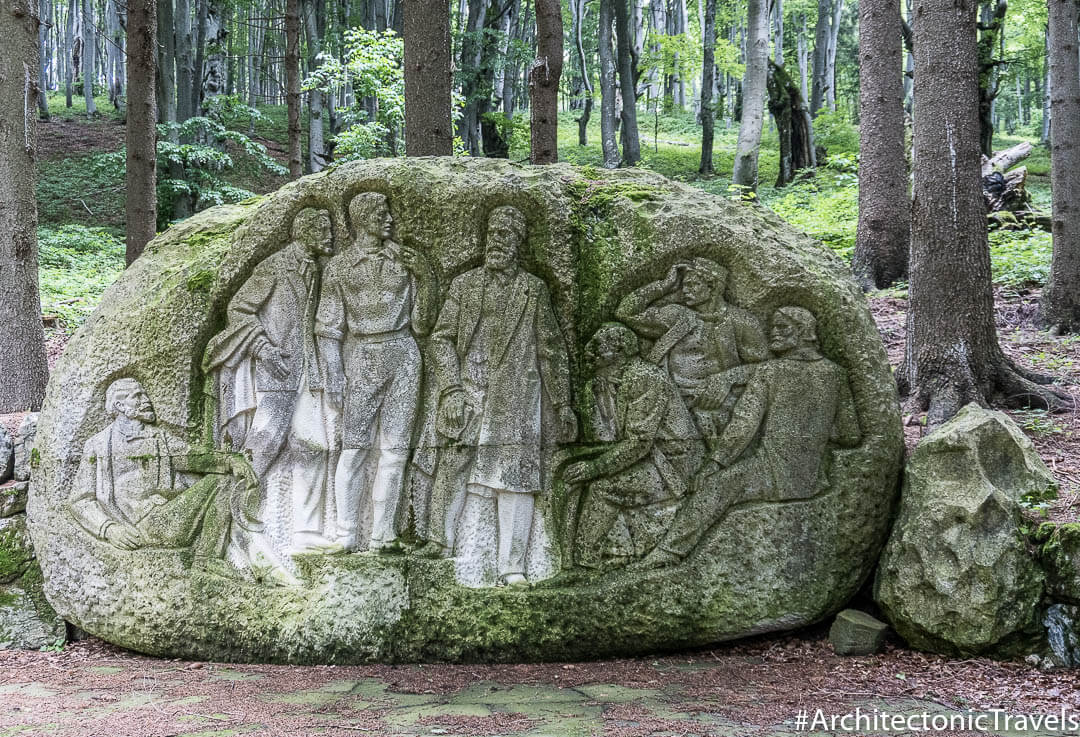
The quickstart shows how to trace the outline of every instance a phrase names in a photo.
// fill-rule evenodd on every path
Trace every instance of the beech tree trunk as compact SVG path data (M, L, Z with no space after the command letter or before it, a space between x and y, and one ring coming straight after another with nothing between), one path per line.
M97 112L93 94L94 83L96 76L95 68L96 44L93 21L93 4L91 0L82 0L82 72L85 102L87 115L92 116Z
M588 71L583 41L583 28L586 4L585 0L570 0L570 6L573 30L575 57L578 61L582 87L582 114L575 120L578 124L578 131L579 145L584 146L588 145L587 132L587 127L594 103L593 99L594 89Z
M706 175L714 173L713 156L714 128L713 93L715 65L715 30L716 0L706 0L703 22L703 61L700 116L702 127L702 139L699 174Z
M325 96L321 90L313 89L308 92L309 123L308 128L308 170L313 173L323 170L330 162L330 155L326 148L323 120L324 102ZM325 24L325 18L321 18L324 6L322 0L302 0L302 7L307 45L309 70L315 71L322 66L321 47L321 40Z
M612 31L614 20L614 4L617 0L600 0L599 13L598 49L600 66L601 108L601 141L605 168L617 168L619 161L619 156L616 138L616 101L615 66L612 45Z
M127 110L126 143L126 261L129 265L142 253L146 245L156 234L156 132L157 111L155 82L157 58L157 35L156 0L127 0L127 26L126 30L128 58L126 68Z
M65 24L65 87L66 107L71 108L73 104L73 79L75 75L76 62L73 57L75 50L74 30L76 11L76 0L68 0L67 9L67 16Z
M734 163L733 182L749 193L756 193L758 182L758 158L764 114L767 79L767 68L769 45L769 18L765 0L748 0L748 25L746 65L742 86L743 94L742 111Z
M158 0L157 15L157 43L158 55L157 59L156 94L159 122L175 122L177 114L175 89L176 83L175 60L176 53L174 31L173 0Z
M176 117L178 122L186 121L195 115L195 104L193 99L194 77L194 65L190 0L175 0L175 37L176 91Z
M859 0L859 65L860 99L859 217L853 267L857 279L864 288L884 288L907 275L910 241L910 206L904 133L904 86L902 70L903 52L899 7L891 0Z
M623 149L621 164L625 166L635 166L640 160L640 141L636 113L636 82L634 50L630 19L630 9L628 0L615 0L615 24L617 43L617 62L619 83L622 101L621 116L621 134Z
M1041 320L1059 332L1076 333L1080 328L1080 61L1077 38L1077 18L1080 7L1075 0L1048 0L1050 37L1049 48L1051 111L1053 123L1050 130L1053 252L1050 279L1043 296Z
M816 116L817 112L823 107L825 99L827 82L826 71L833 4L833 0L818 0L818 15L815 27L815 39L813 56L810 111L812 116Z
M985 207L981 193L978 59L975 0L957 0L951 3L917 0L915 13L914 148L915 161L912 214L912 248L905 360L897 376L901 394L908 394L913 412L926 408L928 429L942 424L968 402L1001 402L1012 405L1060 406L1062 399L1054 392L1039 386L1031 379L1045 379L1015 367L1001 352L995 327Z
M558 162L557 127L558 105L558 91L563 65L563 29L560 0L536 0L537 57L529 70L531 164L549 164Z
M449 4L438 0L402 0L404 17L405 133L406 156L449 155L453 154L453 137L451 117L451 57Z
M50 118L46 94L47 86L45 68L47 53L47 26L41 21L38 32L39 54L38 72L39 76L38 83L39 94L37 95L39 112L41 119L46 121ZM47 18L47 0L39 0L39 19Z
M300 31L299 0L286 0L285 27L286 44L285 57L286 96L288 121L287 125L289 170L291 178L298 178L303 175L303 165L301 149L300 104L300 70L299 41Z
M825 106L831 111L835 112L836 108L836 57L844 0L834 0L833 13L830 28L824 75Z
M39 24L35 0L0 0L0 35L4 40L4 52L0 54L0 200L5 214L0 219L0 378L0 413L40 409L48 374L41 317L38 281L35 184L37 135L38 33Z

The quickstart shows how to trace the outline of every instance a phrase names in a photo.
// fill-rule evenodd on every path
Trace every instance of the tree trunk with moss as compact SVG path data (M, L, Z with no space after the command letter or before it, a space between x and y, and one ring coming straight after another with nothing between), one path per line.
M911 216L904 134L904 86L902 69L903 51L899 7L891 0L861 0L859 4L860 135L859 182L859 216L853 269L857 279L864 288L883 288L906 276L908 267Z
M699 174L706 175L714 173L713 154L714 132L714 114L712 98L715 70L715 48L716 32L715 28L716 0L706 0L703 21L703 62L701 96L701 109L702 139Z
M779 171L775 186L782 187L792 182L797 171L815 167L815 157L811 119L799 87L784 68L768 60L767 86L769 98L769 108L777 127L780 152Z
M954 3L926 3L917 9L915 26L914 131L915 173L913 191L911 269L905 359L897 377L901 392L909 396L912 411L927 410L927 427L937 427L970 401L1057 408L1063 401L1059 394L1034 383L1046 379L1019 369L1003 355L996 332L987 231L986 209L981 191L978 59L975 0L958 0Z
M1050 37L1049 41L1050 89L1052 123L1050 132L1053 254L1050 279L1043 297L1041 318L1044 323L1060 332L1076 333L1080 328L1080 63L1077 45L1077 18L1080 8L1076 0L1048 0Z
M4 51L0 56L0 201L5 215L0 218L0 378L0 413L40 409L48 376L39 298L37 256L37 217L35 193L35 174L38 79L38 20L35 0L0 0L0 35L4 40Z

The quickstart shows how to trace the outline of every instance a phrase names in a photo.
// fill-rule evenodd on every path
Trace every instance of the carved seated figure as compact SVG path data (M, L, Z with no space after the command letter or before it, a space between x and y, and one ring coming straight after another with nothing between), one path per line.
M654 546L671 521L679 501L686 494L689 480L700 464L704 449L702 439L674 384L661 368L640 358L638 337L627 327L614 322L600 328L585 349L595 368L594 391L596 437L606 441L600 453L591 458L570 463L562 476L567 483L586 485L577 525L574 549L576 564L590 568L601 565L614 525L622 518L630 555L641 556Z
M183 441L158 426L155 411L141 384L130 377L113 381L106 393L106 409L114 420L86 442L69 506L78 523L93 536L127 551L145 547L178 548L191 547L196 562L224 558L235 524L248 531L257 531L260 524L250 518L249 506L258 500L258 483L249 463L241 455L216 452L191 452ZM182 475L189 473L204 475L186 487Z
M830 444L850 448L860 441L859 425L845 370L819 353L815 316L804 308L789 306L775 310L770 319L769 348L777 358L758 364L733 410L732 418L710 450L710 458L663 540L647 557L635 564L644 567L674 564L691 554L705 534L736 504L753 501L785 501L810 498L826 487L827 455ZM700 394L696 403L706 409L723 401L730 389L730 380L719 374Z

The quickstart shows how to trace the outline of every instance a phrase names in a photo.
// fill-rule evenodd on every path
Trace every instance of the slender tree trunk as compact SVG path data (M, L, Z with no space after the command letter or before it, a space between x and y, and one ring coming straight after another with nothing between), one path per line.
M633 55L633 41L631 34L629 0L615 0L615 24L617 44L617 60L619 84L622 99L621 120L621 135L623 147L622 166L635 166L640 160L640 143L636 112L636 75L634 69L635 65Z
M814 166L812 125L808 110L798 87L785 69L769 59L767 82L769 105L778 132L780 156L778 177L775 186L779 188L792 182L797 171Z
M39 54L38 72L39 76L38 81L39 94L37 95L40 119L49 121L49 112L46 94L47 89L46 70L47 48L47 28L44 23L40 23L38 30ZM47 0L39 0L39 18L43 19L47 17Z
M225 94L227 69L227 40L229 34L226 23L227 6L224 0L208 0L204 3L205 13L203 28L204 43L203 62L200 66L202 73L200 99L201 114L205 115L207 111L205 103L209 98Z
M1061 332L1076 333L1080 328L1080 60L1078 56L1077 17L1080 8L1074 0L1048 0L1050 36L1049 41L1050 90L1053 121L1051 129L1051 172L1053 255L1050 278L1043 296L1041 320Z
M835 112L836 108L836 57L844 0L834 0L833 13L826 56L825 79L825 103L829 110Z
M584 97L581 115L577 118L579 138L579 146L587 146L587 128L594 103L593 98L594 90L587 67L583 41L583 30L586 4L585 0L570 0L570 7L573 26L573 32L576 58L578 62L581 76Z
M1044 67L1043 116L1040 140L1042 144L1049 144L1050 138L1052 114L1051 107L1051 66L1049 62L1049 27L1047 26L1044 35L1044 47L1046 52L1045 56Z
M780 67L784 67L784 51L783 47L784 35L783 0L774 0L773 4L775 36L774 39L774 56L776 65Z
M157 59L157 0L128 0L126 33L129 58L126 66L127 110L128 122L126 128L126 260L129 265L139 256L156 232L156 125L157 117L155 84Z
M96 64L95 60L96 44L93 21L93 3L89 0L82 0L82 70L84 93L87 115L92 116L97 113L93 93Z
M156 97L159 122L176 122L175 69L175 39L173 33L174 20L173 13L173 0L157 0L157 54Z
M176 92L176 116L178 122L183 122L195 116L196 110L193 94L194 84L194 68L191 11L190 0L175 0L175 18Z
M702 127L702 139L699 174L706 175L714 173L713 157L714 127L714 116L712 95L714 82L715 60L715 30L716 0L704 0L703 57L700 116Z
M192 108L195 114L202 114L204 65L208 28L209 8L210 0L196 0L197 15L194 29L195 37L195 53L192 83Z
M797 41L797 53L800 76L801 92L804 100L810 101L808 79L809 55L807 44L807 23L805 13L801 18L802 22Z
M300 74L299 39L300 33L299 0L286 0L285 25L286 44L285 59L286 95L288 123L288 155L290 176L295 179L303 175L303 166L301 148L300 102Z
M856 277L865 288L883 288L906 276L910 241L910 200L908 194L903 112L902 45L899 8L892 0L859 0L860 153L859 166L859 217L853 266Z
M811 116L816 116L818 111L823 107L828 83L827 70L827 64L829 40L831 33L831 23L834 0L818 0L818 15L815 30L810 107Z
M74 29L76 10L76 0L68 0L67 9L67 15L65 23L65 87L66 107L71 108L73 104L73 79L75 75L74 69L76 65L73 56L75 50Z
M978 59L975 0L958 0L954 3L927 2L917 5L914 42L915 70L914 172L909 303L905 359L898 376L901 393L910 395L913 410L927 409L927 428L937 427L970 401L1002 401L1012 405L1059 406L1059 397L1037 385L1010 363L1001 352L995 327L985 206L981 190Z
M324 100L325 96L321 90L313 89L308 92L309 123L308 128L308 168L313 173L320 171L330 163L330 156L326 149L323 121ZM304 19L304 26L307 43L309 69L316 71L322 66L321 47L322 28L325 24L325 19L320 23L319 14L326 12L320 9L324 7L323 0L302 0L302 8Z
M405 99L405 143L407 156L447 155L453 154L453 137L451 117L451 93L452 85L449 4L438 0L403 0Z
M462 140L466 151L473 156L479 155L481 151L480 119L482 114L481 107L487 100L487 95L482 90L482 85L485 36L482 32L486 25L488 0L469 0L468 5L468 15L465 28L465 35L462 41L462 62L460 68L462 75L461 92L466 101L458 125L458 135Z
M767 78L768 45L769 41L768 16L765 0L748 0L748 26L746 67L743 79L743 106L734 164L733 182L749 193L756 193L758 182L758 159L764 114Z
M617 168L619 161L619 156L616 138L616 89L615 78L616 74L612 44L612 30L615 12L614 6L615 0L599 0L599 24L598 39L600 70L601 104L601 141L605 168Z
M37 137L36 132L36 111L39 21L34 0L1 0L0 5L0 35L4 40L4 51L0 56L0 199L5 214L0 219L0 327L0 413L40 409L48 376L39 298L37 252L37 217L35 191Z
M904 78L905 110L909 117L913 111L913 88L914 60L912 50L906 42L904 46L905 69ZM909 29L913 18L913 0L905 0L907 19L904 25L904 29Z

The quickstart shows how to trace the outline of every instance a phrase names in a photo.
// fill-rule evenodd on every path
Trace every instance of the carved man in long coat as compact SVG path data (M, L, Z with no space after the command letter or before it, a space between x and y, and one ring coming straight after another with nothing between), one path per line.
M506 584L525 584L525 562L536 496L541 489L541 445L546 442L572 440L577 431L576 417L570 406L569 377L566 347L544 281L518 267L518 249L527 232L523 213L508 205L493 210L488 221L485 264L454 278L431 338L439 387L438 430L451 443L440 455L429 513L427 553L452 554L456 524L466 493L495 499L497 514L497 566L499 575ZM542 438L544 405L554 412L559 438Z

